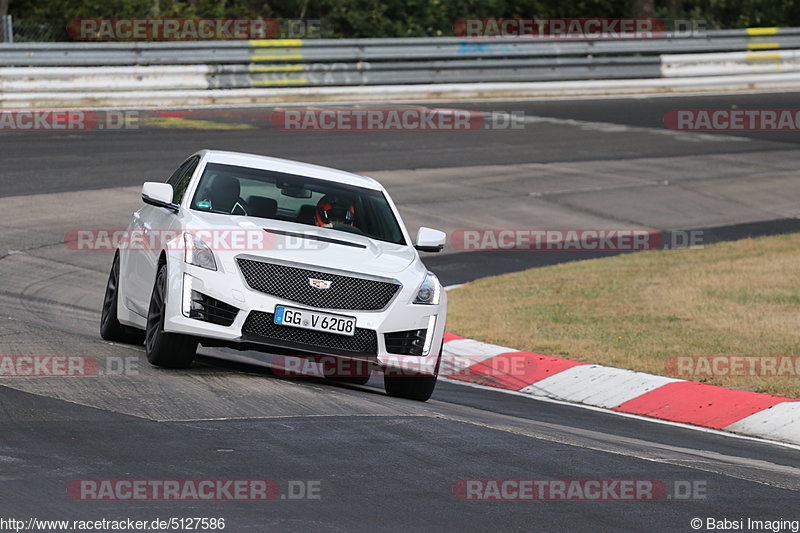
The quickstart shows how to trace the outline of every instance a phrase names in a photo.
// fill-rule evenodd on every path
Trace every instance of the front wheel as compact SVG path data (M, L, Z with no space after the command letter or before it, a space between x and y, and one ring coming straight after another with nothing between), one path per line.
M167 265L162 265L158 271L148 311L145 344L146 355L149 362L153 365L166 368L186 368L190 366L194 358L196 352L198 341L194 338L179 334L164 332L164 325L166 310L167 286Z
M409 376L394 376L384 375L384 386L386 393L390 396L403 398L420 401L427 401L431 396L435 388L437 380L437 376L425 376L421 375Z
M141 345L144 339L144 332L136 328L125 326L119 322L117 313L118 309L120 265L119 252L116 251L107 283L101 312L100 331L100 335L104 340L128 343Z

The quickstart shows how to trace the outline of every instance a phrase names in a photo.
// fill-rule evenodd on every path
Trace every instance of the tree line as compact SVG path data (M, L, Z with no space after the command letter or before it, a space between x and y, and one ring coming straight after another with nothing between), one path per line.
M40 40L69 40L65 27L69 21L78 18L151 18L155 17L206 18L242 18L315 19L324 21L325 37L408 37L453 35L453 22L465 18L620 18L647 17L706 20L709 28L736 28L760 26L800 26L800 0L477 0L141 0L0 0L0 14L11 14L16 22L49 34Z

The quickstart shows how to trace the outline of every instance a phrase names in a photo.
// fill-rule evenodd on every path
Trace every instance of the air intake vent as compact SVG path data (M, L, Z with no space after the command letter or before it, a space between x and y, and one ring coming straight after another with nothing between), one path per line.
M423 352L423 348L425 343L426 333L425 329L412 330L388 333L384 334L386 347L387 352L394 354L411 355L416 355L421 356Z
M240 309L201 293L193 290L191 294L191 305L189 314L189 318L195 319L227 327L232 325Z
M377 354L377 333L373 330L356 328L352 337L274 324L274 314L265 312L251 311L248 316L242 329L243 335L246 340L268 344L275 346L294 349L304 352L340 355L350 355L373 356Z

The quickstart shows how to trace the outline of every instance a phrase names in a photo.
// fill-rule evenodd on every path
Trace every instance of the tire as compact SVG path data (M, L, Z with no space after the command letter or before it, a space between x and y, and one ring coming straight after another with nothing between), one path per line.
M145 339L145 348L147 359L152 365L167 368L187 368L191 365L195 355L198 343L197 339L184 335L164 332L164 323L166 311L167 267L163 265L159 268L156 278L148 311L147 324Z
M392 376L384 375L384 387L387 395L391 396L420 401L427 401L431 396L435 388L438 376Z
M105 340L141 345L144 340L144 332L136 328L125 326L119 322L117 314L120 264L119 252L116 252L114 257L105 292L101 311L100 330L101 337Z

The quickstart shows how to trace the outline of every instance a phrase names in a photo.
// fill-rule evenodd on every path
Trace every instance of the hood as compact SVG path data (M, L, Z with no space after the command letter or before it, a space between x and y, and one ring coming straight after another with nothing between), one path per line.
M393 274L403 271L419 257L412 246L394 244L347 232L289 222L244 216L192 212L188 215L192 218L185 224L186 230L196 232L213 250L215 255L231 257L245 255L282 260L316 266L369 274Z

